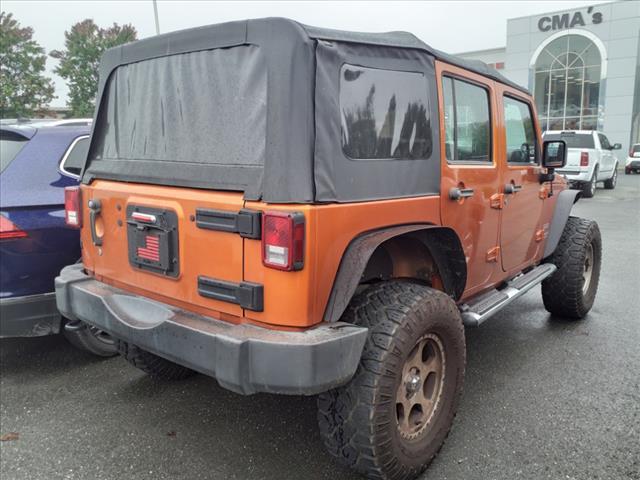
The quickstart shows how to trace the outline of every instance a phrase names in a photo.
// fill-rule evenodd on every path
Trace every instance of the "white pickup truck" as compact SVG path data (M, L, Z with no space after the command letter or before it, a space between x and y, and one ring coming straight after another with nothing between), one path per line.
M613 151L621 149L621 144L617 143L612 145L602 132L579 130L575 131L546 131L543 136L545 141L564 140L567 146L567 161L564 168L557 170L558 174L564 175L572 186L582 188L583 196L589 198L594 196L597 182L603 182L606 189L614 189L616 185L618 160Z

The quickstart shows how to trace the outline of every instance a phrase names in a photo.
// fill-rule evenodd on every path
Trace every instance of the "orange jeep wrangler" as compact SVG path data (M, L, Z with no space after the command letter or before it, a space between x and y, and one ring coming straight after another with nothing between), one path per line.
M64 315L102 329L118 339L120 353L131 363L156 378L177 379L199 372L216 378L222 386L239 393L318 394L319 430L330 453L371 478L408 479L418 475L437 453L450 428L461 393L465 366L465 325L474 327L541 282L544 305L551 314L579 320L591 309L597 289L601 259L601 239L597 223L568 216L579 195L552 171L565 163L565 142L542 142L531 95L482 63L465 61L437 51L408 33L371 34L326 30L276 18L233 22L166 34L111 49L102 58L97 110L81 186L66 189L66 222L82 230L82 263L65 268L56 281L57 305Z

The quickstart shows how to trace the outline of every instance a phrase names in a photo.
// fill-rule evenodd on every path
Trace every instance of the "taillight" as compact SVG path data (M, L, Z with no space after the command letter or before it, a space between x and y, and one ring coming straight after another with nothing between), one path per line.
M300 213L277 212L265 212L263 216L262 241L262 256L264 265L273 268L289 271L302 270L304 263L305 223L304 215Z
M588 166L589 164L589 153L584 151L582 153L581 151L580 162L580 166Z
M4 216L0 214L0 240L7 240L14 239L23 238L28 236L26 232L22 230L18 227L10 220Z
M82 224L81 197L81 191L79 186L65 187L65 223L69 226L75 228L81 228Z

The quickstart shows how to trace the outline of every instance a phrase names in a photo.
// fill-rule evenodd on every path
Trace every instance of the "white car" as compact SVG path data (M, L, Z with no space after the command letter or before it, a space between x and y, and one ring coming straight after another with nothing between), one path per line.
M589 198L594 196L597 182L603 182L606 189L614 189L617 181L617 171L618 159L612 151L622 149L619 143L611 145L605 134L595 131L577 130L575 131L546 131L543 136L544 140L562 140L566 142L567 150L567 161L565 167L556 171L567 179L572 187L577 187L583 190L583 196Z
M629 155L626 160L625 167L625 174L640 173L640 144L635 144L630 148Z

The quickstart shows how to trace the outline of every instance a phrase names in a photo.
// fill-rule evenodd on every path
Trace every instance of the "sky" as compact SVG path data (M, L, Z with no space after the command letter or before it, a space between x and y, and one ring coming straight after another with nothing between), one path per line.
M274 16L283 16L311 25L330 28L376 32L399 30L409 31L433 47L451 53L456 53L505 46L507 19L604 3L577 0L531 1L297 1L254 1L158 0L159 26L162 33L198 26L236 20ZM3 0L0 9L12 13L22 26L31 26L34 30L34 38L48 51L64 48L64 32L75 23L91 17L100 27L130 23L137 29L139 39L156 35L152 0L57 1L53 0ZM52 73L57 61L49 57L47 64L47 72L55 82L57 98L52 101L51 107L64 106L67 100L67 88L63 80Z

